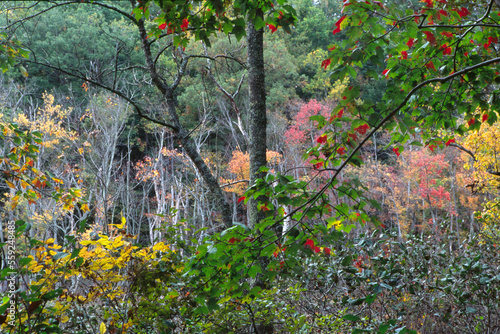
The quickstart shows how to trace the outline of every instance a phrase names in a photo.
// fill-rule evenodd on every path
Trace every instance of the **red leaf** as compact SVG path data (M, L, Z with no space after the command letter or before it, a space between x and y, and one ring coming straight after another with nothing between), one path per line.
M327 67L331 64L331 59L329 58L327 59L322 61L321 67L325 69L326 71Z
M470 13L467 8L463 7L458 11L458 13L461 18L466 16L470 14Z
M342 155L346 153L346 149L344 147L340 147L337 149L337 153L340 155Z
M315 169L318 169L322 167L323 167L324 162L323 164L323 162L319 162L313 165L314 170Z
M163 30L164 29L167 27L167 23L166 22L161 24L158 26L158 28Z
M323 250L326 256L327 255L331 255L331 249L327 247L326 246Z
M408 54L407 51L403 51L401 52L402 58L403 59L407 59L408 58Z
M321 251L320 247L317 247L317 245L314 249L315 253L319 253Z
M423 0L420 2L424 2L427 6L427 7L432 8L433 6L433 0Z
M427 67L425 68L431 69L435 71L436 71L435 67L432 61L430 62L425 65Z
M340 26L343 21L348 16L343 16L335 23L336 29L334 29L332 33L334 34L332 35L334 35L340 32L341 30Z
M443 44L441 47L442 50L443 48L443 55L451 55L452 51L452 48L447 45L448 44Z
M460 18L462 18L470 14L470 13L467 8L463 7L460 9L450 9L453 11L457 12L459 14Z
M311 239L307 239L305 244L304 245L305 248L311 248L309 249L314 250L314 241Z
M368 124L364 124L362 125L361 125L354 129L354 131L356 131L362 135L366 134L367 130L369 129L369 125Z
M350 136L354 141L358 141L356 140L358 139L356 134L354 133L348 133L349 138Z
M453 33L445 31L440 33L442 34L441 35L445 36L446 37L451 37L449 38L453 37Z
M475 119L473 118L471 118L468 122L467 124L470 126L474 124L475 124Z
M426 36L426 40L430 42L432 44L430 45L435 45L435 41L436 41L435 37L432 32L428 31L423 31L423 32Z
M415 39L414 38L410 38L406 44L410 49L414 44Z
M344 111L343 107L337 114L331 117L330 116L329 122L331 123L337 118L339 118L339 120L342 116Z
M234 244L236 242L240 242L240 239L238 239L234 237L232 237L228 242L232 244Z
M321 135L323 136L318 137L316 141L317 141L317 143L321 144L325 144L327 141L327 136L325 135Z
M382 75L387 76L387 75L389 71L390 70L386 69L382 72Z
M444 16L448 16L447 12L446 11L441 9L441 10L438 11L440 14Z
M435 149L438 147L435 145L429 145L429 150L430 148L431 152L434 152L434 148Z
M399 147L395 147L394 149L393 147L393 151L397 156L398 158L400 156Z
M268 28L272 31L270 32L273 33L277 31L277 27L275 25L271 24L267 24Z
M482 117L482 122L484 122L488 120L489 116L488 114L483 114Z
M453 138L451 139L450 139L444 144L447 146L448 146L452 143L455 143L455 139Z
M236 201L239 203L240 203L246 199L246 198L247 197L243 196L241 197Z
M184 31L188 28L189 24L189 22L187 18L186 18L184 19L183 20L183 21L180 27L181 27L182 31Z

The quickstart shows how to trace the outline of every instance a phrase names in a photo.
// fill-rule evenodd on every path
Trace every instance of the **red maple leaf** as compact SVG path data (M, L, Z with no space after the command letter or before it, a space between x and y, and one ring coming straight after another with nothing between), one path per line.
M415 39L414 38L410 38L406 44L410 49L414 44Z
M361 125L355 128L354 131L356 131L362 135L366 134L367 130L369 129L369 125L368 124L364 124L362 125Z
M483 114L482 117L482 122L484 122L488 120L489 116L488 114Z
M183 20L183 21L180 27L181 27L182 31L184 31L188 28L189 24L189 22L187 18L186 18L184 19Z
M272 31L270 32L273 33L277 31L277 27L275 25L271 24L267 24L268 28Z
M236 201L239 203L240 203L246 199L246 198L247 197L243 196L241 197Z
M436 41L435 37L432 32L428 31L423 31L423 32L426 36L426 40L430 42L431 45L435 45L435 41Z
M315 253L319 253L321 250L321 248L316 246L314 249Z
M348 16L343 16L335 23L336 29L335 29L332 31L333 35L334 35L340 32L341 30L340 26L343 21Z
M313 165L314 170L315 169L318 169L322 167L323 167L324 162L323 164L323 162L319 162Z
M394 149L393 147L393 151L397 156L398 158L400 156L399 147L395 147Z
M323 136L318 137L316 141L317 141L317 143L321 144L325 144L327 141L327 136L325 135L321 135Z
M460 17L462 18L470 14L470 13L467 8L463 7L458 11L457 11Z
M342 155L346 153L346 149L344 147L340 147L337 149L337 153L340 155Z
M321 67L325 69L326 71L327 67L331 64L331 59L329 58L327 59L322 61Z
M442 50L443 48L443 55L451 55L452 51L452 48L447 45L448 44L443 44L441 47Z
M432 61L428 62L425 66L427 67L425 68L431 69L435 71L436 71L435 67Z
M315 247L314 242L312 239L307 239L304 245L305 248L311 248L309 249L314 250Z
M240 242L240 239L238 239L234 237L232 237L228 242L232 244L234 244L236 242Z
M468 122L467 124L470 126L474 124L475 124L475 119L473 118L471 118Z
M158 26L158 28L163 30L164 29L167 27L167 23L166 22L161 24Z
M408 54L407 51L403 51L401 52L402 58L403 59L407 59L408 58Z
M447 146L448 146L452 143L455 143L455 139L453 138L451 139L450 139L444 144Z

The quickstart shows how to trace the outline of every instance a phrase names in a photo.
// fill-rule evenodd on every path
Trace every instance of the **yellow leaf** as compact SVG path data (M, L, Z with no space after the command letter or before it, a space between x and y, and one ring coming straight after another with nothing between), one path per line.
M21 186L24 190L28 185L28 183L23 180L21 180Z
M81 210L84 212L88 212L89 211L89 207L88 204L82 204L81 206Z
M65 323L69 321L69 317L67 316L63 316L61 319L61 323Z
M5 181L10 188L15 189L16 188L14 184L12 182L5 180Z
M54 241L54 238L50 238L45 241L46 244L50 244L54 243L55 239Z
M56 178L52 178L53 181L60 184L63 184L63 181L60 179Z
M100 328L100 334L104 334L106 331L106 326L103 321L102 323L101 321Z
M83 148L79 148L78 151L80 155L83 155L84 151Z

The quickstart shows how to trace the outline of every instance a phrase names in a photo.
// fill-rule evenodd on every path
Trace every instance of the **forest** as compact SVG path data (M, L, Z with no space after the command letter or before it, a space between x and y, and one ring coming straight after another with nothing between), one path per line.
M466 2L462 0L65 0L57 1L1 1L0 6L0 333L143 334L192 333L500 333L500 34L500 4L495 0Z

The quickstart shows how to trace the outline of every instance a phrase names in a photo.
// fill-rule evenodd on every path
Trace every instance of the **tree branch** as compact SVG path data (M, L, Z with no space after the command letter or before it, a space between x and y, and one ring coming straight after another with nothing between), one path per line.
M168 128L174 131L177 131L177 127L159 120L152 118L143 112L142 108L134 101L118 90L112 88L102 84L98 82L88 78L82 75L79 75L73 72L68 71L52 65L28 60L25 60L25 62L39 65L59 71L65 74L82 80L104 89L117 95L125 100L131 104L135 109L139 117L150 121L154 123Z

